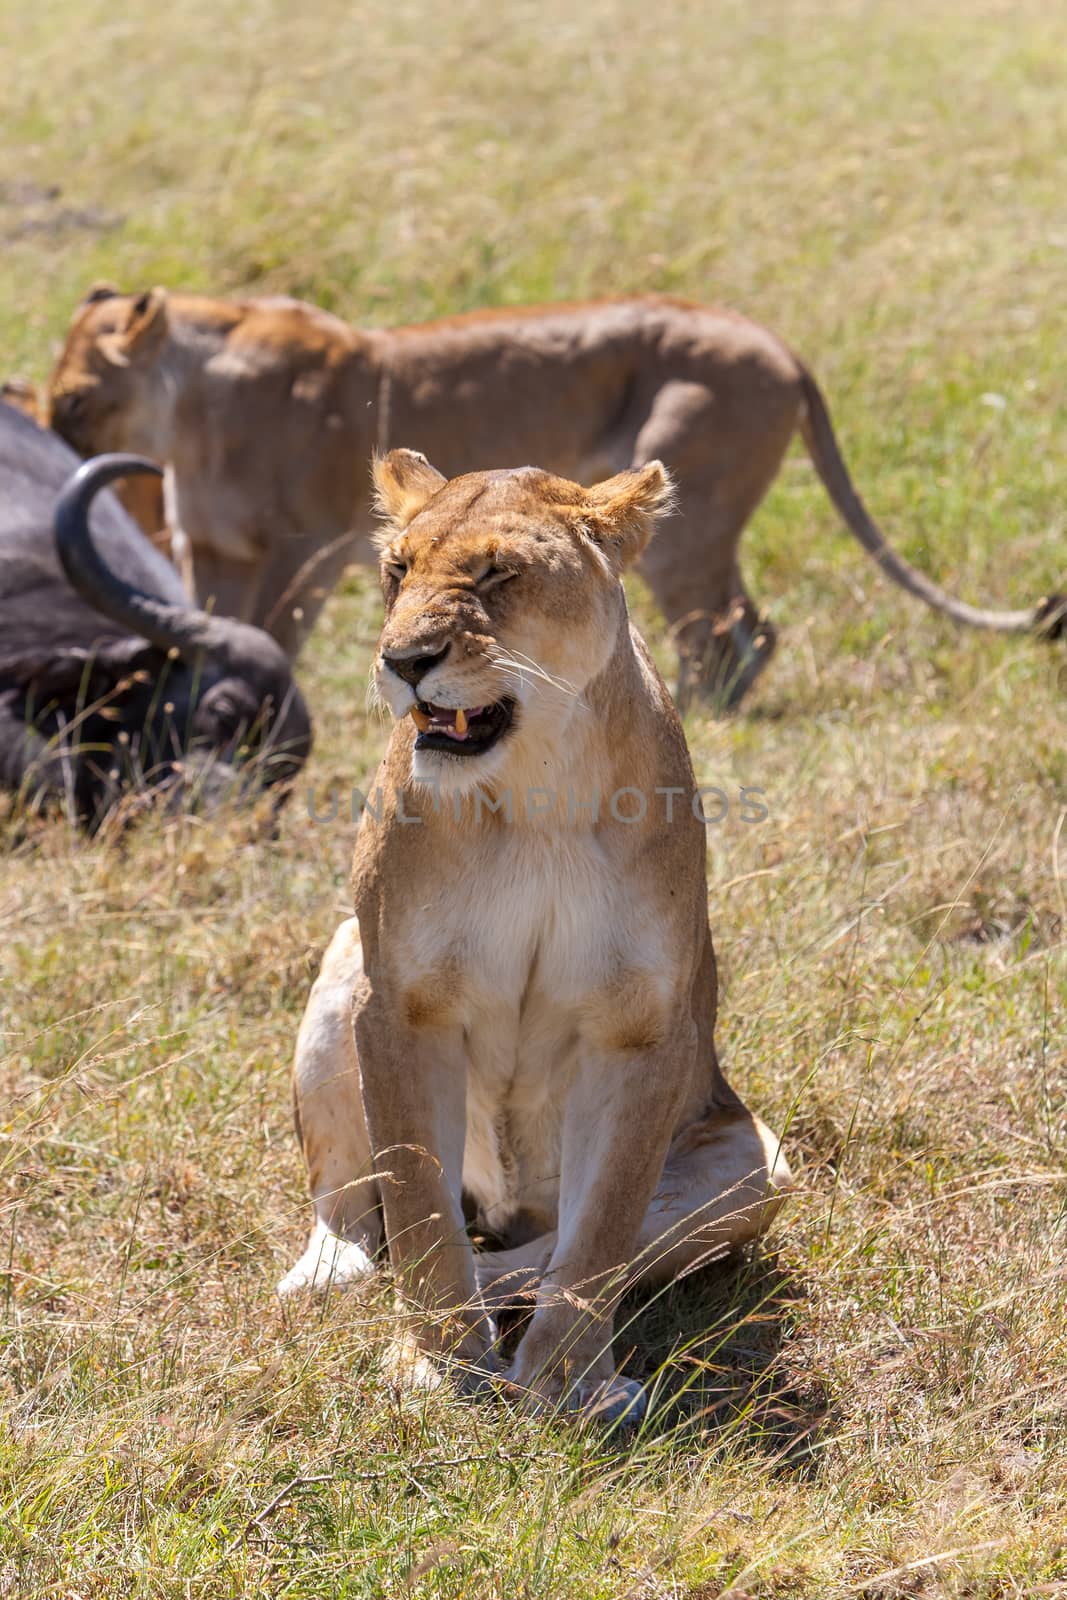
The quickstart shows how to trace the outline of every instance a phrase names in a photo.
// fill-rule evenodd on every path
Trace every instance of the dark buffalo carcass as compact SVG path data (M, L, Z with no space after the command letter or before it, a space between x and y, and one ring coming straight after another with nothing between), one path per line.
M174 795L196 801L264 785L291 785L311 747L310 719L285 654L267 633L232 619L211 616L194 606L176 573L108 492L93 500L106 483L120 476L159 469L130 457L101 457L83 464L62 441L10 406L0 403L0 783L35 805L55 799L92 828L126 796Z

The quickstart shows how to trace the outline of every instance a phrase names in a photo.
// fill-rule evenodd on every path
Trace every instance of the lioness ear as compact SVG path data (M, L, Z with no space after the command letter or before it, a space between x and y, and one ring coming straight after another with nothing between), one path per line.
M129 354L141 354L152 348L162 339L167 327L167 291L159 286L142 293L133 300L123 337Z
M152 355L161 343L167 327L167 291L161 288L152 288L131 299L124 326L120 331L99 336L96 347L111 364L121 367L129 366L131 361L143 359Z
M421 453L408 449L394 449L385 456L375 458L372 471L376 492L376 505L379 513L399 528L405 528L447 480Z
M83 297L80 306L85 307L106 300L120 296L121 290L111 282L101 281L93 284Z
M590 534L607 557L614 571L621 572L639 557L648 543L657 516L669 509L673 493L673 484L663 464L657 460L640 469L623 472L590 488L587 492L587 511L585 519Z
M3 381L0 387L0 399L19 410L35 420L39 419L40 398L36 386L30 381L20 377L15 377Z

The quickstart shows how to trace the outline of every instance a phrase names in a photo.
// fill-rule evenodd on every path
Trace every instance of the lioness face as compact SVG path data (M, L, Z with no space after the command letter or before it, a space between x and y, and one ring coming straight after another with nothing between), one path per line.
M391 522L380 542L386 616L375 666L376 688L397 719L410 714L416 726L412 780L455 791L524 770L534 781L573 734L575 720L589 714L582 692L608 663L627 615L619 574L644 549L656 509L668 498L668 477L659 462L588 489L533 468L471 474L449 481L412 451L395 451L374 466L379 503Z
M80 454L89 455L111 450L135 450L159 457L166 454L164 422L170 404L156 367L167 325L166 294L158 289L136 296L126 296L102 284L91 290L73 317L67 339L49 381L47 407L51 427Z

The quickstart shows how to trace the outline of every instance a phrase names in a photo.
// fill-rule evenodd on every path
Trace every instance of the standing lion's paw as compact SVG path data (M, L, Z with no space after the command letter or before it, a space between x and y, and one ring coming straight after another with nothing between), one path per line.
M304 1291L324 1292L328 1287L347 1288L367 1278L374 1270L373 1262L361 1246L332 1234L320 1220L314 1227L306 1250L298 1261L277 1285L278 1296L285 1297Z

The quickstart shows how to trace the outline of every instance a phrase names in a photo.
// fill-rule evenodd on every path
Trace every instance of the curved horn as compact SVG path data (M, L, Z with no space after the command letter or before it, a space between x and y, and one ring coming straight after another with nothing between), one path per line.
M273 712L269 746L275 753L271 781L296 773L311 745L311 724L302 695L292 677L291 664L279 644L262 629L231 618L213 616L193 606L169 603L132 585L109 568L96 549L88 523L94 495L114 479L148 473L163 475L160 467L149 459L127 454L107 454L83 462L64 487L56 504L53 522L57 552L64 570L74 589L98 611L163 650L173 650L186 660L201 653L213 662L223 678L231 675L254 687Z
M58 558L72 586L93 608L162 649L177 649L181 654L211 648L212 618L190 606L187 611L133 586L108 567L95 547L89 524L91 506L97 492L120 477L163 473L159 465L145 458L128 454L107 454L87 460L66 483L56 503L53 522Z
M162 468L146 458L121 452L92 458L80 466L61 491L55 509L53 523L58 556L72 587L98 611L163 650L176 650L184 657L196 652L206 652L222 665L288 681L291 677L288 659L277 643L262 630L234 619L210 615L191 604L181 607L137 588L108 567L94 545L89 523L92 500L101 489L118 478L151 473L162 477Z

